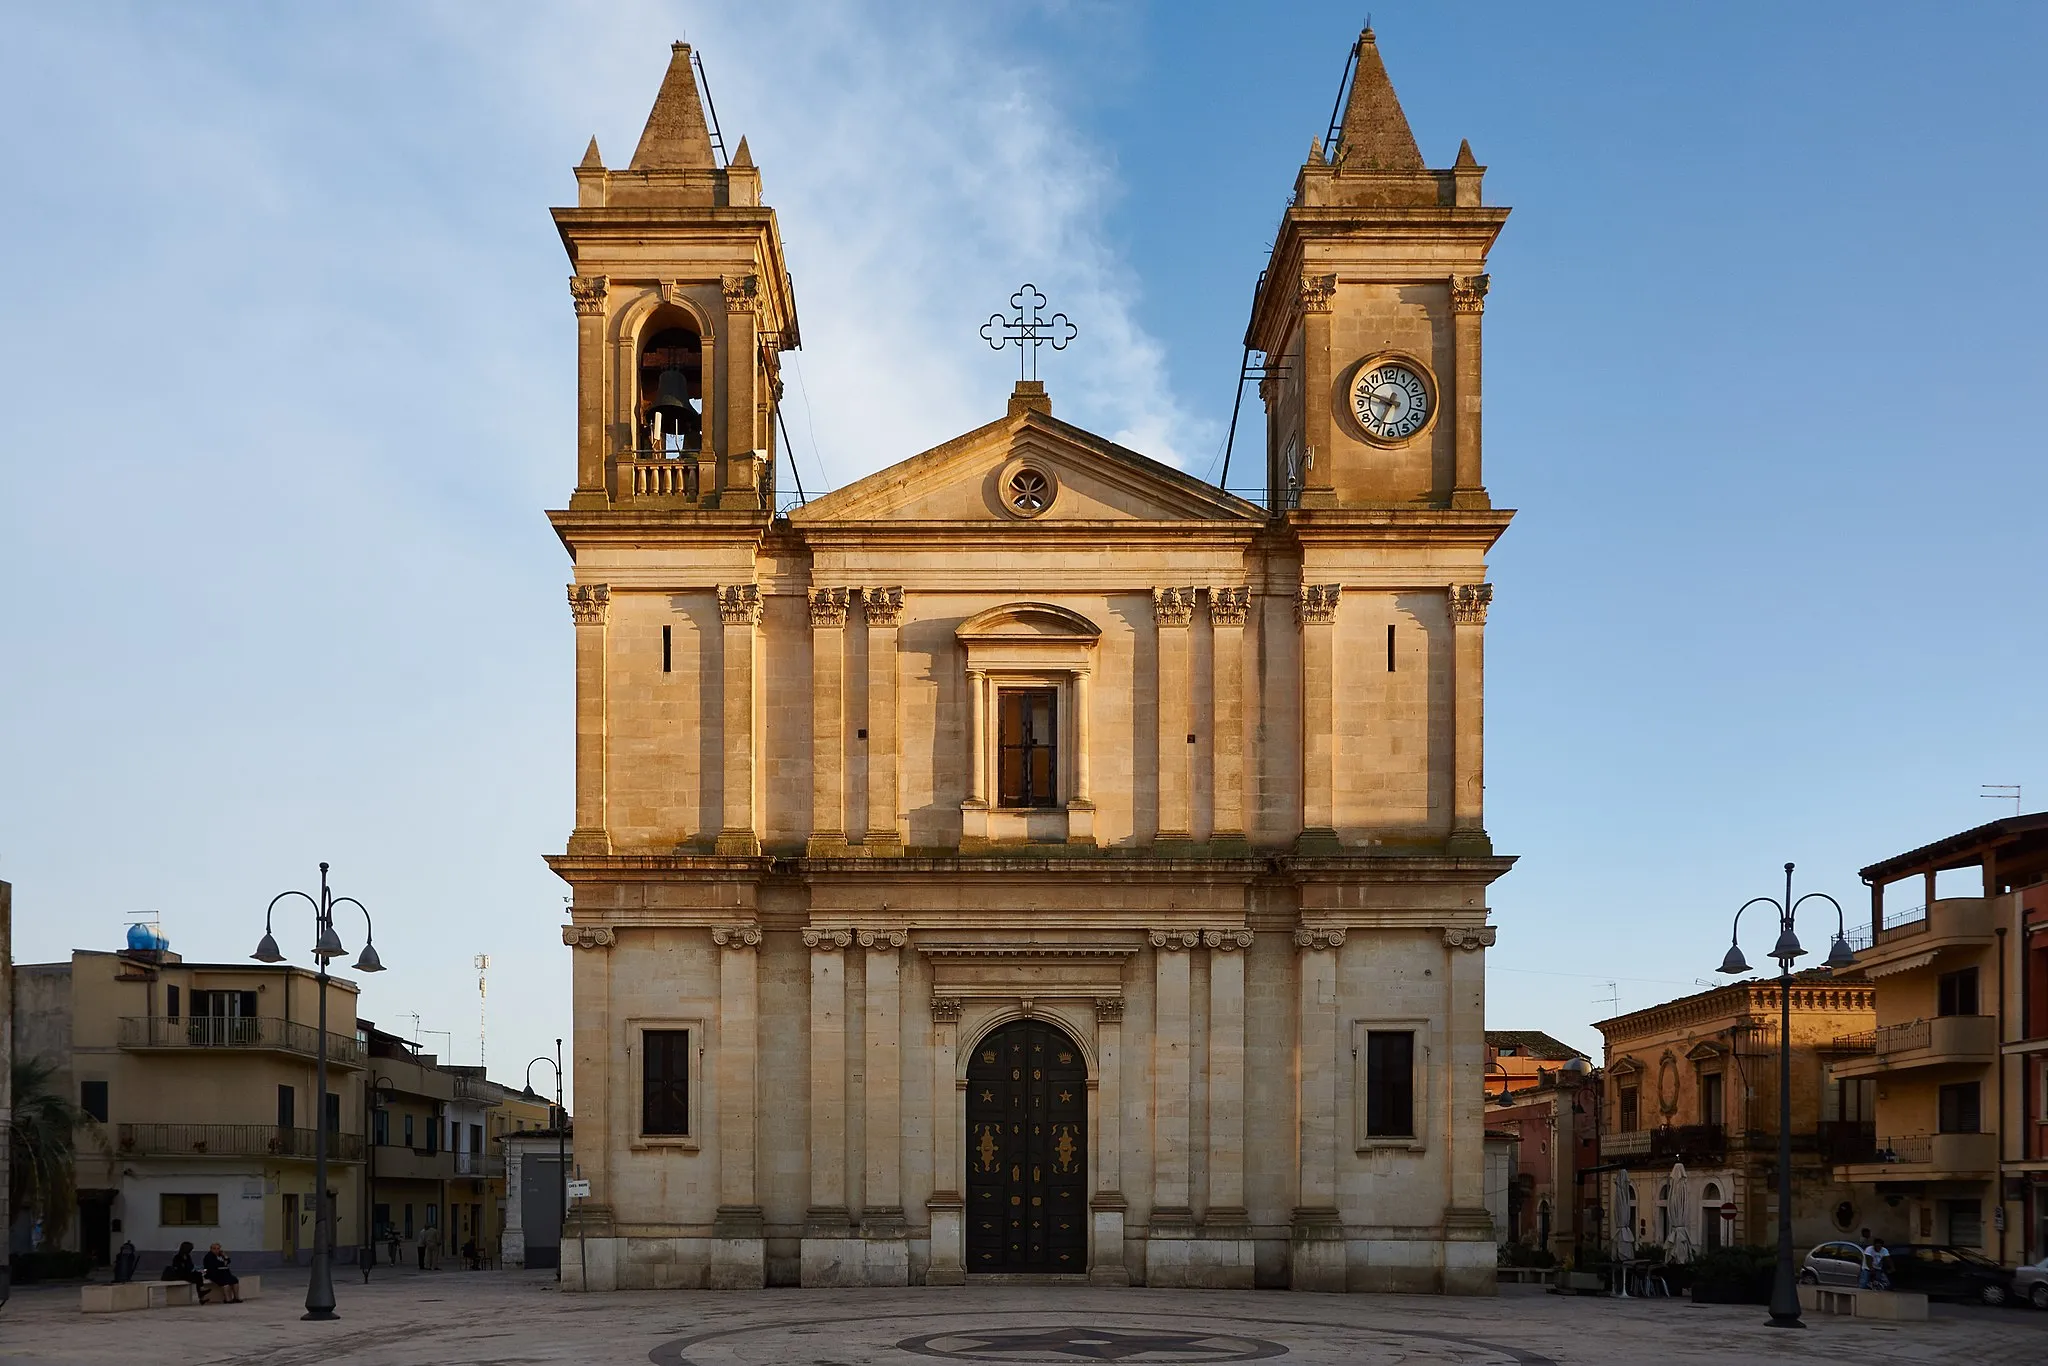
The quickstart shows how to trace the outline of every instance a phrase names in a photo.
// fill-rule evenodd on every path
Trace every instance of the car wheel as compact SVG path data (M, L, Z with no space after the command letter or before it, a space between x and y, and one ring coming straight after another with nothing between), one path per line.
M1800 1284L1809 1285L1815 1285L1819 1283L1818 1275L1811 1268L1802 1269L1797 1278Z
M2035 1283L2030 1293L2030 1300L2035 1309L2048 1310L2048 1282Z
M2007 1301L2007 1292L2002 1286L1995 1284L1988 1284L1982 1287L1980 1294L1981 1300L1985 1305L1995 1307L2004 1305Z

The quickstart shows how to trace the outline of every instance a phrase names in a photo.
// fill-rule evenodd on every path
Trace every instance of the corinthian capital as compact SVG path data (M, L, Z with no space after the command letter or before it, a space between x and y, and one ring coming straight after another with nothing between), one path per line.
M758 584L721 585L717 590L717 601L722 622L727 625L739 625L756 626L761 622L762 600Z
M575 312L579 315L598 315L603 313L608 289L608 277L603 275L574 275L569 279Z
M1241 627L1246 623L1249 600L1249 587L1238 586L1214 588L1210 589L1210 617L1213 625Z
M571 584L567 586L567 596L575 626L600 626L606 623L610 593L608 584L595 583L591 584Z
M1168 587L1153 589L1153 601L1156 623L1163 626L1188 626L1191 622L1194 603L1195 591L1192 587Z
M867 587L862 596L863 613L869 625L874 626L894 627L899 625L904 603L904 590L901 586Z
M809 595L810 620L814 628L843 628L847 620L848 599L848 589L841 587L813 588Z
M1336 285L1336 276L1332 274L1304 275L1299 283L1298 300L1302 311L1308 313L1326 313L1330 311Z
M757 313L759 305L759 279L755 274L723 276L721 282L727 314Z
M1454 623L1470 625L1484 625L1494 591L1490 583L1453 585L1450 591L1450 603Z
M1302 585L1297 600L1297 614L1299 622L1304 625L1326 625L1334 623L1341 591L1341 584Z
M1483 312L1485 296L1488 290L1490 276L1486 274L1479 274L1467 277L1451 277L1451 299L1453 312L1463 314L1478 314Z

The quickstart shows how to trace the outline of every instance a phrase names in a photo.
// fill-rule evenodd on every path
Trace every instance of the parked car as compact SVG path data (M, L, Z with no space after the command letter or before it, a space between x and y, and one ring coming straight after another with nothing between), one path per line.
M2013 1290L2015 1297L2030 1303L2037 1309L2048 1310L2048 1256L2037 1263L2020 1267L2015 1273Z
M1975 1300L1994 1306L2010 1303L2013 1297L2016 1272L1977 1252L1943 1245L1913 1244L1891 1247L1891 1278L1896 1289L1921 1292L1932 1298Z
M1857 1244L1849 1241L1834 1241L1818 1245L1807 1253L1798 1278L1800 1283L1855 1286L1859 1283L1862 1262L1861 1251Z

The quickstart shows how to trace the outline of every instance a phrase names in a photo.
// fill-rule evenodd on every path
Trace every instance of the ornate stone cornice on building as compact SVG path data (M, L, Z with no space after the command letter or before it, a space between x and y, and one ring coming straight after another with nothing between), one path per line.
M616 944L616 933L612 928L603 926L577 926L571 925L562 927L562 940L565 945L585 950L608 949Z
M812 588L808 596L811 625L815 628L842 628L846 624L848 607L848 589L842 587Z
M603 275L575 275L570 278L570 285L575 312L579 315L601 315L604 311L608 287L608 277Z
M859 929L857 933L857 941L863 949L892 951L903 947L907 942L907 932L901 929Z
M588 584L571 584L567 586L567 599L571 608L574 624L578 626L603 626L606 622L610 592L608 584L592 583Z
M1303 625L1326 625L1334 623L1342 588L1341 584L1302 585L1298 593L1296 607L1298 622Z
M1202 932L1198 930L1164 930L1154 929L1149 932L1148 937L1149 943L1155 948L1162 948L1170 950L1191 949L1198 947L1202 941Z
M1207 929L1202 932L1202 941L1209 949L1227 952L1239 949L1249 948L1254 938L1254 932L1247 928L1227 928L1223 929Z
M1443 938L1446 947L1471 951L1494 946L1496 941L1497 926L1469 927L1444 927Z
M1152 590L1155 621L1158 625L1185 627L1191 624L1196 591L1191 587L1156 587Z
M1451 299L1453 312L1461 314L1481 314L1484 308L1484 299L1488 290L1490 278L1487 274L1479 274L1467 277L1451 277Z
M894 627L899 625L904 603L904 589L899 586L866 587L862 592L862 607L864 617L870 626Z
M714 927L712 931L712 939L715 944L729 949L740 950L757 948L763 940L763 931L759 925L751 923L743 925Z
M801 933L802 941L806 947L826 952L850 947L854 941L853 931L849 929L836 930L812 928L804 928Z
M961 998L935 995L931 999L931 1010L933 1021L941 1023L956 1023L962 1018L963 1002Z
M1249 588L1244 586L1214 588L1210 589L1210 617L1213 625L1242 627L1246 623L1249 601Z
M758 626L761 620L763 601L758 583L719 586L716 591L719 612L722 622L727 625Z
M729 315L757 313L760 305L759 280L755 274L723 276L721 282L726 311Z
M1124 1013L1124 998L1119 997L1098 997L1093 1000L1096 1017L1099 1023L1112 1023L1121 1021Z
M1332 307L1337 277L1333 274L1303 275L1298 286L1298 303L1303 313L1328 313Z
M1490 583L1452 585L1449 591L1451 612L1455 624L1484 625L1494 591Z
M1304 927L1296 929L1292 935L1297 948L1313 951L1332 950L1342 946L1346 938L1346 930L1342 928L1314 929Z
M1609 1043L1714 1023L1741 1026L1758 1025L1774 1029L1781 1005L1778 984L1761 981L1731 984L1596 1023ZM1795 1012L1834 1013L1875 1010L1876 988L1866 984L1794 981L1790 1005Z

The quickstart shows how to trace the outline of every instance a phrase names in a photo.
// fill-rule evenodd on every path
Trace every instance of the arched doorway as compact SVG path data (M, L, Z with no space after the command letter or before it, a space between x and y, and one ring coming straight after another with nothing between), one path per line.
M967 1167L966 1272L971 1273L1080 1273L1086 1270L1087 1190L1087 1072L1080 1048L1059 1027L1029 1018L1000 1026L976 1045L968 1065L966 1103Z

